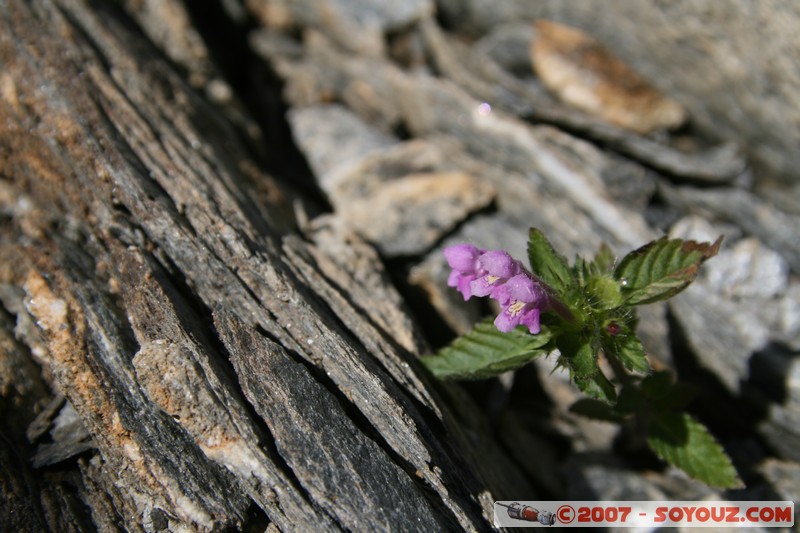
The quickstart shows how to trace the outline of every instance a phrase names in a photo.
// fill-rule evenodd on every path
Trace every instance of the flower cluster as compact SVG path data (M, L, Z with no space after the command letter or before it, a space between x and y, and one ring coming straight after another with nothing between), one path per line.
M443 252L451 270L447 285L458 289L466 301L473 296L489 296L500 304L502 310L494 322L499 331L508 332L521 324L527 327L531 334L538 334L540 330L540 313L548 309L550 303L548 293L542 281L526 270L520 262L512 258L507 252L500 250L486 251L469 244L461 244L445 248Z

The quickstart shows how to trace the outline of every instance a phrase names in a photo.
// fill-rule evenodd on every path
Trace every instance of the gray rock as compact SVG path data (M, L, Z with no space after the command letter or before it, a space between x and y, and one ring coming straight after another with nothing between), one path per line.
M761 3L739 0L720 3L696 0L673 3L631 2L594 0L579 2L552 0L504 2L502 9L489 0L473 0L461 3L442 1L443 10L474 32L484 32L494 25L503 22L548 18L584 29L600 40L645 77L688 108L693 120L717 137L741 142L767 168L789 180L796 181L800 157L795 141L800 134L800 71L795 60L800 50L796 29L800 21L800 5L790 0Z
M778 336L777 341L785 343L790 349L796 350L800 350L800 283L793 283L777 306L778 314L777 332Z
M800 234L797 230L800 226L800 215L779 210L775 204L763 200L756 195L740 189L699 189L691 187L670 187L662 183L659 191L668 203L687 212L700 214L711 220L719 220L739 227L746 234L757 237L768 247L779 252L788 263L795 274L800 273Z
M696 283L720 300L735 314L730 320L740 329L744 338L750 339L749 345L755 350L764 345L767 340L797 347L800 334L800 288L796 281L790 281L788 264L781 254L767 247L757 239L750 237L736 240L736 230L722 225L714 226L699 217L685 217L676 223L670 232L670 236L703 241L712 241L722 234L734 234L733 238L726 238L719 254L703 265Z
M33 462L34 466L38 468L55 464L73 457L95 447L91 435L71 403L66 402L52 422L50 433L53 442L39 444Z
M270 0L251 0L248 4L251 9L268 17L269 6L277 4L288 19L299 25L314 28L325 33L341 46L353 52L365 55L381 55L384 51L384 33L409 25L422 16L432 15L434 9L433 2L429 0L413 0L401 2L383 2L379 0L332 0L328 1L310 0L293 0L289 2ZM284 21L283 25L288 25L289 21Z
M303 108L294 108L287 114L294 138L303 152L317 177L321 188L330 194L333 185L329 183L335 172L359 162L367 155L396 144L398 140L367 124L346 108L339 105L322 105Z
M766 344L768 333L765 326L758 321L755 309L749 312L729 300L723 298L699 284L695 283L668 302L671 312L679 323L686 337L688 343L700 365L714 373L721 382L735 395L740 391L741 383L747 380L749 373L749 361L752 353Z
M482 208L492 201L493 192L491 187L467 174L456 172L434 172L407 175L385 184L369 195L341 203L344 219L367 239L375 244L384 256L417 255L427 250L471 212Z
M423 254L472 212L486 207L494 198L494 191L490 183L453 168L437 147L423 141L402 143L366 124L358 116L339 105L320 105L291 110L289 120L298 143L309 160L321 187L345 222L373 244L387 257Z
M608 457L588 454L574 456L567 461L563 468L568 483L567 490L567 499L578 500L616 501L625 500L631 501L642 500L668 500L666 493L650 480L615 463L615 459Z
M470 48L442 31L435 23L424 19L419 26L432 61L442 76L454 82L479 100L490 104L500 110L538 122L557 125L570 131L576 131L612 149L642 162L649 166L689 180L707 183L726 183L739 176L746 165L733 142L709 148L699 147L677 149L657 140L639 135L559 102L534 78L509 71L493 58L492 53L525 43L519 39L494 45L490 34L488 42L481 42Z
M789 282L788 265L781 255L765 246L755 238L747 238L737 242L730 247L722 250L715 260L702 270L704 281L715 291L739 300L750 299L765 300L783 295L787 291Z
M800 512L800 465L796 462L791 462L774 459L767 459L758 468L759 472L764 476L781 499L795 502L795 521L797 521L798 512Z
M578 400L585 397L571 381L567 370L556 366L557 358L555 354L547 357L535 359L533 363L537 370L543 388L554 404L552 424L559 433L569 439L575 452L610 452L614 441L620 431L620 426L610 422L592 419L577 415L568 410Z
M475 50L486 55L492 59L505 70L521 78L532 77L533 73L529 51L534 32L532 25L527 23L512 23L499 25L491 29L488 34L475 43Z
M774 403L769 406L768 418L759 427L761 433L770 445L777 451L779 456L790 461L800 462L800 358L777 352L767 352L764 357L774 377L780 378L780 385L784 392L784 401L780 404Z

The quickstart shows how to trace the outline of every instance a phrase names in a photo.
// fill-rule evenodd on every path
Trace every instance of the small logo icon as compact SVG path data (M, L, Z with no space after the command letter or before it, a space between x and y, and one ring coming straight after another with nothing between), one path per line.
M497 502L497 505L507 508L509 518L532 522L537 522L543 525L552 525L555 523L556 517L553 512L546 511L542 511L526 505L522 505L518 502L514 502L509 505Z

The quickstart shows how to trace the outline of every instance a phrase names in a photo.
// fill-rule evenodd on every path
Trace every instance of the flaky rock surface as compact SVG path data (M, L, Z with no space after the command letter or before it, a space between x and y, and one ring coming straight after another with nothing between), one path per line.
M574 109L554 98L536 77L529 58L536 12L528 2L226 0L222 2L89 2L85 0L0 0L0 433L0 530L489 531L493 499L608 499L635 492L662 499L725 498L644 456L638 438L608 423L584 420L568 410L579 395L550 357L495 381L468 385L435 382L416 361L490 312L448 288L442 247L466 242L525 258L527 229L538 226L564 255L591 254L605 241L620 255L663 233L712 241L724 232L726 245L692 289L671 303L642 310L639 331L655 368L671 368L702 391L692 411L710 425L737 462L749 487L737 499L757 499L766 492L797 501L797 426L796 353L800 345L798 197L789 189L750 186L764 181L735 144L718 144L694 129L645 136ZM689 124L706 118L688 103Z

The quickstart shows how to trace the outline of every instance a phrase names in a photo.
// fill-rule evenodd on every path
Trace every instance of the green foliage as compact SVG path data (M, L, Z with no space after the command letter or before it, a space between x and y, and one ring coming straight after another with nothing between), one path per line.
M686 288L696 277L703 262L717 254L722 240L721 236L715 243L698 243L694 241L672 240L663 237L644 246L630 253L621 261L614 274L621 284L624 300L627 305L640 305L667 299Z
M724 488L740 488L744 486L725 451L703 425L686 413L667 413L653 420L648 428L647 441L651 449L662 459L678 467L691 476L709 485Z
M628 326L620 324L616 322L612 322L606 328L606 332L613 326L616 332L614 335L607 334L603 339L603 345L604 351L608 356L617 358L627 370L641 374L648 374L650 371L650 367L646 357L646 352L640 340Z
M535 228L531 228L529 233L528 248L528 255L532 270L537 276L554 289L555 293L563 298L573 286L574 280L572 272L563 256L557 253L541 231Z
M500 333L488 319L435 355L422 357L423 364L436 376L443 379L482 379L515 369L542 355L558 353L558 366L568 369L572 381L587 397L571 407L572 412L583 416L621 423L636 419L635 427L644 428L648 445L660 457L707 484L727 488L742 485L729 458L704 426L683 411L694 396L692 388L675 382L668 372L652 372L644 348L635 331L637 321L634 306L665 300L686 288L696 278L701 264L718 253L722 238L711 244L661 238L626 255L618 264L610 247L603 245L591 261L577 256L572 268L537 228L529 232L528 253L533 274L546 284L548 293L553 297L549 312L543 316L541 333L533 336L522 326L508 333ZM612 381L600 368L604 357L614 372Z
M491 320L487 319L443 349L436 355L422 357L422 363L439 379L484 379L519 367L542 355L546 355L552 351L551 336L544 325L538 335L532 336L523 328L519 328L509 333L503 333L497 330Z
M592 419L620 423L625 419L617 410L614 406L606 402L590 398L577 400L570 408L570 412Z

